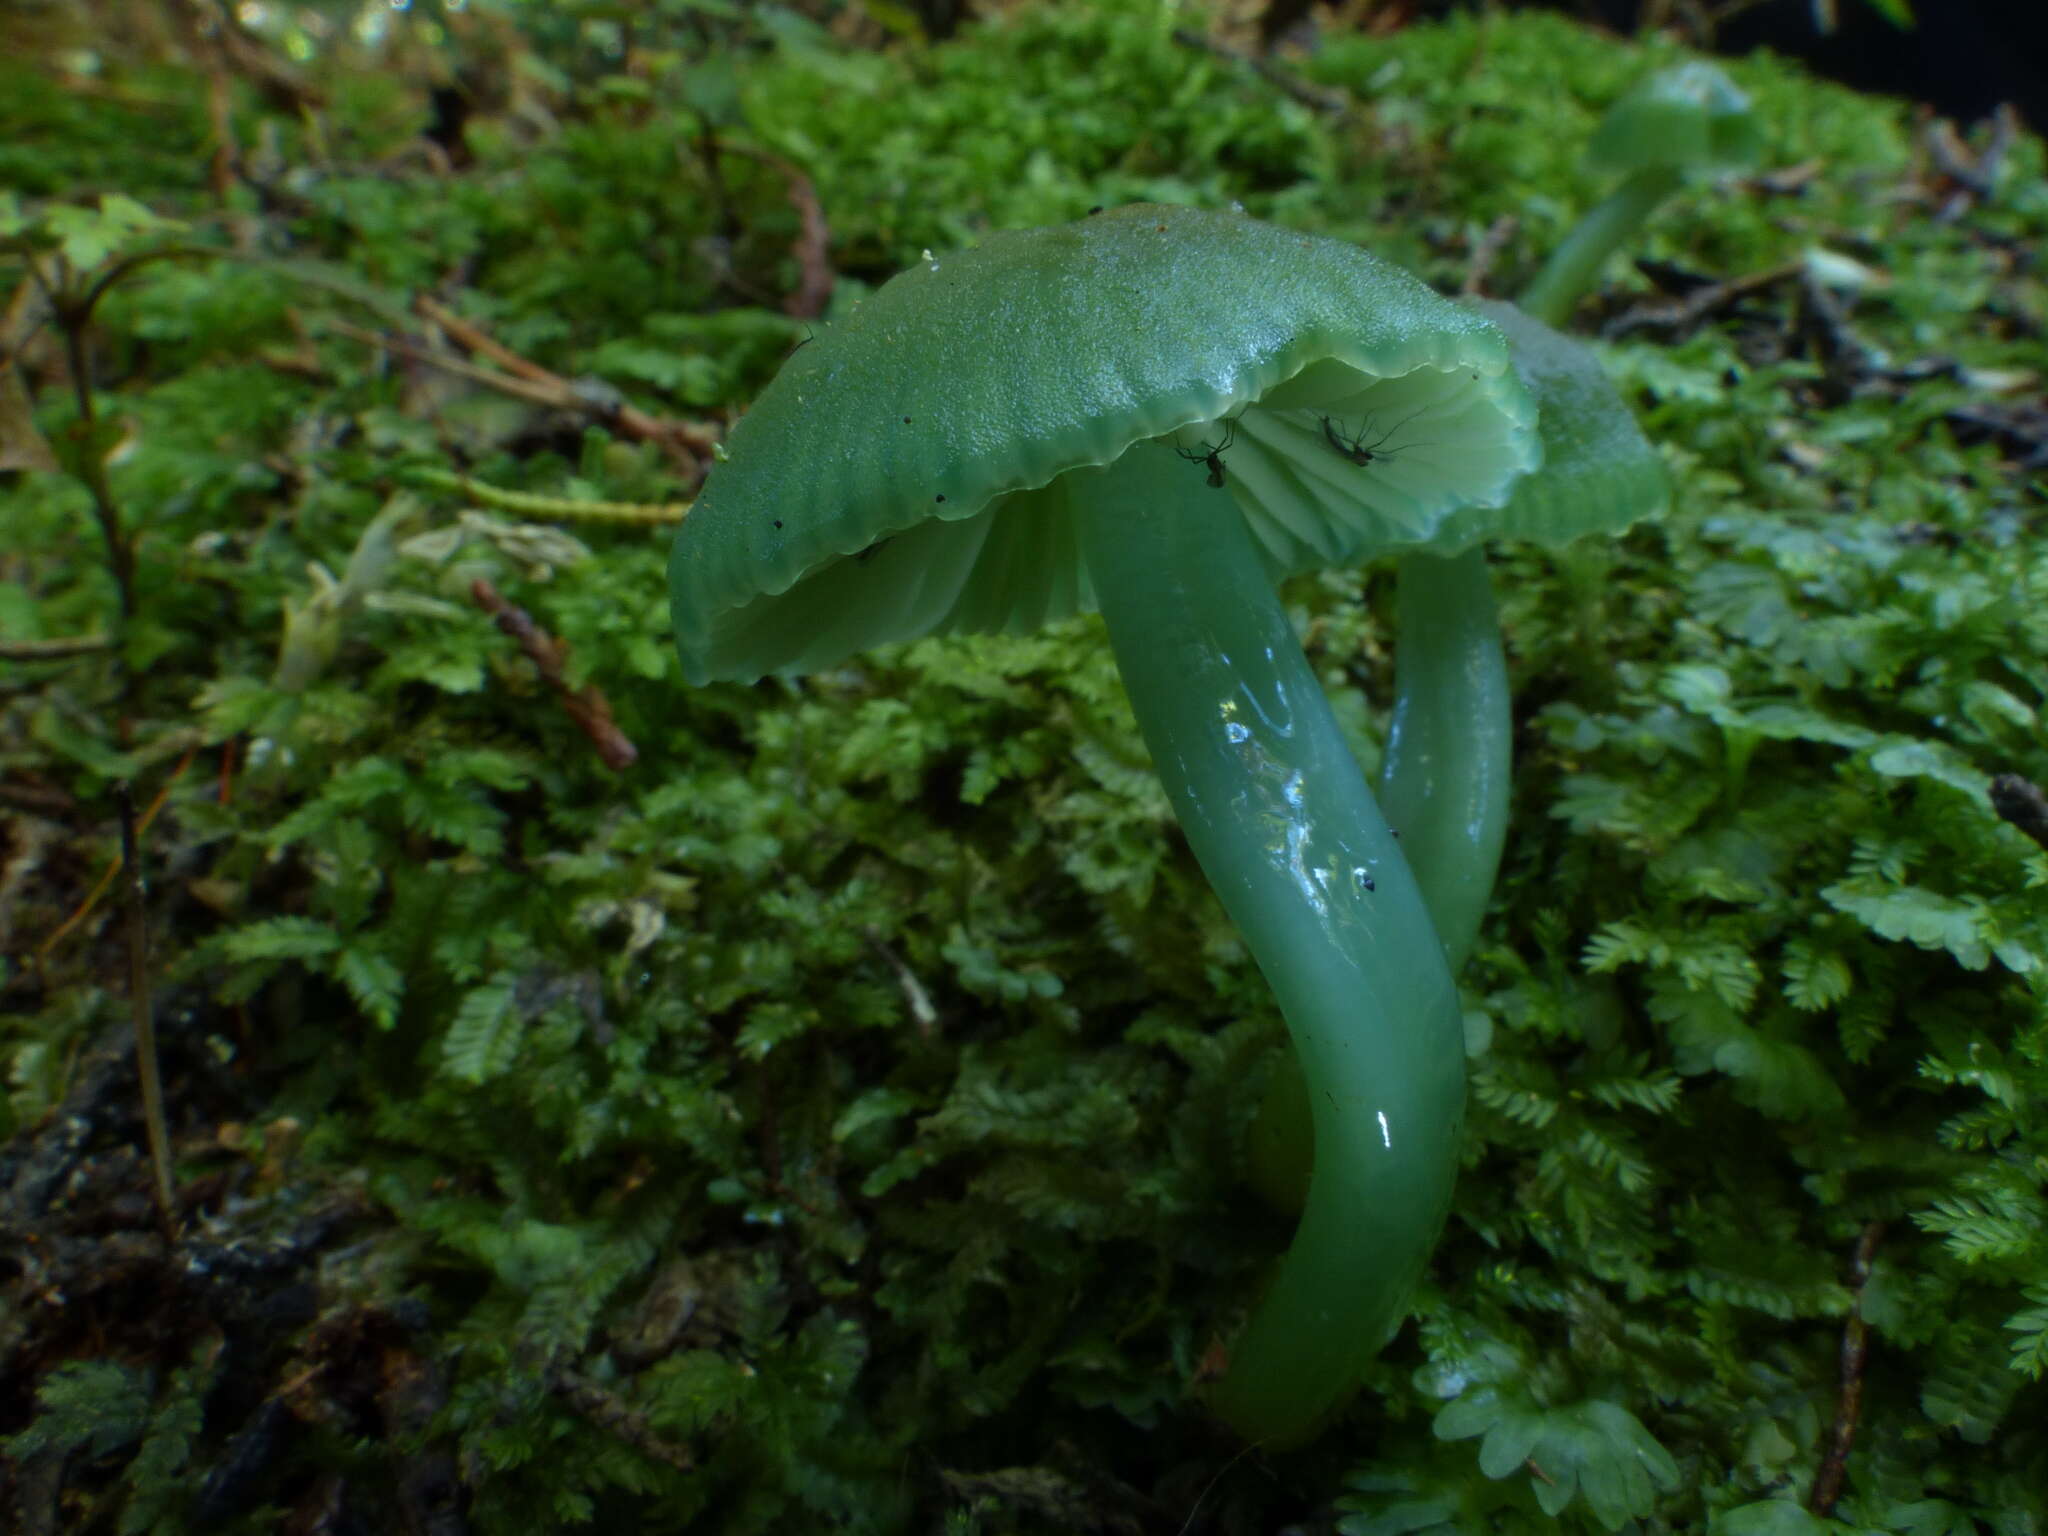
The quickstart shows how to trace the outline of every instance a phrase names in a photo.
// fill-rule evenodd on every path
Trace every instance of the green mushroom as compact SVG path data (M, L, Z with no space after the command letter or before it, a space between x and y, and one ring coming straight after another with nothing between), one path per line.
M694 683L814 671L869 646L931 633L1026 630L1091 607L1101 612L1137 721L1195 854L1275 993L1310 1090L1315 1168L1294 1242L1234 1346L1213 1406L1248 1439L1299 1441L1345 1398L1399 1320L1449 1206L1464 1090L1459 1002L1429 908L1338 729L1274 588L1288 574L1394 548L1457 555L1474 542L1473 508L1501 503L1540 457L1535 404L1495 323L1352 247L1225 214L1141 204L1057 228L994 235L973 250L924 259L794 355L739 425L674 545L671 604L685 675Z
M1646 224L1658 207L1690 178L1731 174L1753 169L1763 157L1762 129L1747 98L1716 65L1696 60L1658 73L1641 82L1608 109L1587 148L1587 161L1593 168L1623 175L1621 186L1584 217L1557 248L1519 300L1522 311L1548 325L1563 325L1578 299L1591 287L1604 263Z

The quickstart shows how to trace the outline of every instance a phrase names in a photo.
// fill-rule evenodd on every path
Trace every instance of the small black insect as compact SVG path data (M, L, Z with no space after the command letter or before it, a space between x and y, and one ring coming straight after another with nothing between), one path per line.
M1187 461L1205 465L1208 471L1207 484L1213 488L1223 488L1226 482L1224 462L1221 455L1230 449L1234 441L1235 418L1224 420L1226 431L1223 441L1213 446L1206 441L1200 444L1199 450L1192 450L1176 445L1176 453Z
M1403 449L1389 449L1384 446L1403 427L1420 415L1419 411L1405 418L1370 442L1365 441L1374 428L1371 416L1366 418L1364 427L1354 434L1346 434L1338 428L1327 415L1320 418L1324 434L1332 449L1353 464L1362 467L1368 466L1382 458L1389 458ZM1402 447L1420 446L1411 443Z

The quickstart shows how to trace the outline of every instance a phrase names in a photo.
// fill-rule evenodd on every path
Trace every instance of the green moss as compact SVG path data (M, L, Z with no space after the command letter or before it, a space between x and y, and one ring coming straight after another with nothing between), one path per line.
M1309 1452L1232 1460L1190 1395L1289 1233L1238 1185L1244 1130L1280 1033L1264 987L1174 831L1095 624L885 650L798 685L683 687L668 644L659 536L578 525L585 556L424 503L303 692L270 686L284 614L348 561L403 464L452 452L504 486L553 495L675 499L659 453L349 340L327 322L396 329L424 285L563 376L593 369L649 412L741 407L801 332L779 309L796 273L784 178L730 156L728 231L677 75L638 99L577 84L614 67L587 37L561 53L560 132L491 119L475 169L297 163L259 226L292 273L222 261L141 267L108 296L93 339L101 412L124 429L111 483L140 539L133 678L96 657L9 667L0 695L0 777L77 797L32 862L11 851L5 899L17 937L0 1031L18 1158L75 1087L126 1105L93 1049L123 1018L117 933L87 923L33 962L112 848L104 795L118 773L170 798L147 835L173 1125L188 1185L218 1174L244 1198L211 1214L266 1241L329 1196L358 1212L254 1292L313 1284L321 1315L202 1366L194 1336L256 1337L222 1291L87 1291L56 1313L9 1274L9 1467L68 1448L71 1495L123 1529L175 1528L258 1404L293 1382L339 1416L301 1422L228 1530L273 1528L334 1471L365 1520L396 1525L405 1456L449 1452L475 1529L970 1530L1177 1529L1197 1504L1228 1532L1326 1520L1348 1532L1820 1526L1803 1508L1828 1451L1849 1310L1868 1326L1861 1419L1832 1529L2025 1531L2041 1521L2048 1202L2043 1192L2048 859L1991 808L1992 775L2048 780L2048 569L2022 416L2043 290L2017 252L2048 237L2040 144L2014 144L1991 202L1934 219L1904 111L1741 59L1780 166L1822 162L1797 196L1747 187L1684 201L1651 230L1648 253L1721 277L1825 252L1863 264L1863 287L1833 289L1873 369L1842 374L1790 280L1682 335L1637 328L1604 354L1677 477L1676 514L1613 545L1498 557L1520 736L1506 875L1463 980L1473 1104L1456 1209L1409 1328L1372 1368L1360 1403ZM1455 286L1492 219L1521 219L1490 280L1510 293L1600 189L1573 156L1608 101L1674 53L1506 15L1327 45L1298 68L1359 104L1324 118L1171 37L1171 16L1120 6L1029 10L943 46L857 51L789 27L679 59L735 77L719 130L799 162L830 219L839 270L867 280L974 233L1145 194L1220 205L1357 239ZM63 475L5 473L0 618L58 636L112 628L112 592L85 493ZM1286 593L1340 717L1371 752L1387 707L1390 572L1305 577ZM193 167L66 99L47 98L38 197L103 180L223 245ZM599 686L639 761L616 774L469 592L483 575L569 646L566 684ZM119 1227L125 1112L106 1111L60 1219ZM409 1417L332 1362L425 1362L442 1395ZM38 425L58 439L76 411L53 350L27 358ZM1649 290L1621 267L1584 317L1598 325ZM204 82L179 77L176 122L203 123Z

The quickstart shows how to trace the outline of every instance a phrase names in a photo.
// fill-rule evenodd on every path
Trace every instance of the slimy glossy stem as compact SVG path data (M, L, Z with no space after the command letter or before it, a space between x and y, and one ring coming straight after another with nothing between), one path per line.
M1470 951L1491 896L1504 843L1511 785L1512 723L1509 688L1497 614L1484 553L1477 549L1449 558L1420 554L1405 556L1399 567L1395 703L1379 785L1379 802L1413 872L1454 977ZM1314 1161L1306 1086L1296 1059L1276 1063L1249 1138L1249 1181L1277 1210L1300 1210Z
M1282 1444L1304 1438L1354 1390L1364 1367L1395 1329L1448 1209L1465 1090L1457 994L1421 895L1338 728L1232 499L1156 445L1140 444L1104 470L1069 477L1081 545L1138 722L1193 850L1276 995L1308 1083L1317 1158L1295 1242L1240 1337L1213 1403L1221 1416L1249 1439Z
M1499 624L1484 553L1477 549L1447 559L1422 553L1404 557L1399 568L1395 703L1380 780L1380 800L1415 875L1455 976L1469 952L1489 901L1504 843L1511 783L1512 713Z
M1563 328L1579 298L1592 286L1606 260L1645 224L1657 206L1681 186L1681 174L1665 168L1635 172L1622 186L1582 218L1550 256L1543 269L1516 302L1524 312L1554 327Z

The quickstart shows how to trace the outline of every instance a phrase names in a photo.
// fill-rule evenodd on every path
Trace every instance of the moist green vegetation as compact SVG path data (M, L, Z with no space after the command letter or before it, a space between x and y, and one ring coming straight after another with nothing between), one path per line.
M1455 288L1492 220L1517 216L1487 284L1514 293L1601 187L1572 158L1608 101L1673 55L1526 18L1333 40L1299 68L1352 106L1323 115L1171 37L1174 17L1122 6L1031 10L941 46L854 47L791 13L693 10L622 65L601 23L455 29L440 56L497 59L519 95L480 104L465 166L422 152L424 32L385 59L316 49L317 120L227 81L249 181L212 200L200 75L109 76L83 104L0 64L1 275L116 275L82 332L97 389L84 419L55 321L9 339L38 430L69 470L24 469L25 417L0 393L0 638L112 635L118 651L0 663L0 781L7 793L0 1284L0 1490L19 1529L261 1532L338 1507L379 1530L439 1509L472 1530L1339 1532L2039 1532L2048 1512L2048 856L1993 810L1993 776L2048 780L2048 585L2037 395L2048 199L2040 144L2012 144L1983 197L1931 176L1902 111L1743 62L1777 165L1812 175L1681 200L1649 233L1647 254L1719 278L1830 258L1667 324L1632 270L1580 314L1678 476L1675 513L1613 545L1497 556L1519 717L1516 809L1502 887L1463 978L1473 1099L1458 1203L1415 1310L1349 1414L1305 1452L1237 1455L1190 1393L1289 1233L1240 1186L1244 1133L1282 1034L1266 992L1175 831L1092 619L1027 639L916 643L793 685L683 687L669 642L660 532L462 507L421 465L544 496L658 503L688 496L680 462L628 434L370 347L337 324L429 338L406 306L420 289L560 376L601 382L656 418L739 408L802 336L787 175L705 140L774 152L807 175L831 226L838 306L920 251L1141 196L1222 205L1359 241ZM56 937L116 846L110 786L166 801L145 832L162 1051L189 1232L169 1254L150 1230L113 901ZM1391 573L1367 568L1289 588L1313 661L1370 765L1390 689ZM615 772L470 593L482 576L569 646L566 687L597 686L638 761ZM135 553L126 621L88 484L99 480ZM1861 1338L1854 1450L1835 1468L1845 1340Z

